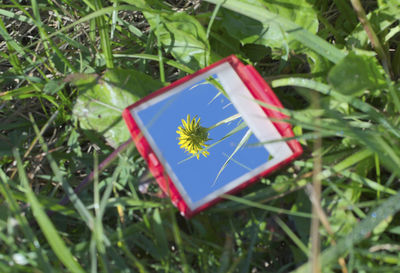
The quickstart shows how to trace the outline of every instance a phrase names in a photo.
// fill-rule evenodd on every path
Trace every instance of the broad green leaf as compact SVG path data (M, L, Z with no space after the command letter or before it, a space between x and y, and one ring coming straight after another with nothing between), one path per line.
M224 57L234 54L239 57L243 55L240 45L240 41L239 41L230 35L225 30L222 26L221 27L218 21L214 23L212 32L210 32L209 42L212 49L211 56L210 55L211 62L215 62L219 60Z
M102 77L95 75L90 75L78 76L72 81L77 87L80 93L73 109L73 114L78 118L81 128L85 130L93 130L103 135L109 144L115 148L127 140L130 136L129 132L121 117L123 109L151 92L163 86L160 82L141 72L134 70L115 69L107 71Z
M352 206L348 200L351 198L351 188L345 191L342 196L336 195L332 198L331 205L327 208L331 213L329 219L330 224L333 232L337 234L339 233L344 234L349 233L354 227L357 223L357 219L354 215L353 211L350 209L345 209Z
M11 149L14 147L21 147L28 138L27 128L21 128L23 129L9 130L7 136L1 135L0 138L0 157L6 155L11 155ZM4 126L0 126L0 128L2 127Z
M205 0L208 2L216 4L222 3L223 7L249 17L261 23L262 25L274 23L278 24L282 31L292 39L296 40L305 46L313 50L322 56L335 63L342 59L346 54L345 52L341 51L331 44L327 42L313 33L302 27L298 24L285 17L283 15L277 14L262 7L258 4L251 3L241 0L231 0L227 1L221 0ZM230 32L233 29L229 29Z
M287 35L279 23L272 18L261 23L261 22L250 18L245 15L226 10L223 12L222 21L223 25L228 33L239 40L244 44L252 43L264 45L275 48L286 50L288 46L295 50L300 48L300 45L291 36ZM294 2L289 0L279 1L254 1L248 0L244 2L254 5L255 7L266 8L273 13L288 19L314 34L318 31L318 22L316 14L310 4L304 0Z
M345 95L360 95L363 91L368 90L372 91L386 87L386 81L383 74L383 69L379 65L374 57L361 55L357 55L351 52L337 64L332 68L328 75L328 80L337 91Z
M205 30L199 22L194 17L184 13L156 13L144 12L144 14L154 32L160 41L166 52L171 53L179 62L184 64L193 69L198 69L208 65L208 61L210 53L209 45Z

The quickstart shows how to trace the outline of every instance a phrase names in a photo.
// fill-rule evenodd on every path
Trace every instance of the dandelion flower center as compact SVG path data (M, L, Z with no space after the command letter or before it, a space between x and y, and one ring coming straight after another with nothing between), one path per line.
M179 139L178 145L187 152L193 155L197 155L196 156L198 160L200 155L201 154L206 157L209 155L209 152L203 149L207 147L206 141L210 140L208 137L209 133L207 128L200 126L200 117L196 121L196 117L191 119L188 113L186 121L182 118L182 126L178 126L177 132L179 136L178 141Z

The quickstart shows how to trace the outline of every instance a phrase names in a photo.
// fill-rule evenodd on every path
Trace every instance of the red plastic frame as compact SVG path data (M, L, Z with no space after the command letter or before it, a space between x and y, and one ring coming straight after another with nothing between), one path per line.
M149 169L156 179L162 190L170 197L172 202L181 212L184 216L188 218L220 201L223 198L217 198L193 210L190 209L165 171L162 165L154 153L152 148L141 132L136 122L131 114L131 109L182 84L187 81L223 63L229 63L239 76L255 99L269 105L279 108L284 108L272 90L252 65L244 65L236 56L232 55L181 79L151 94L139 101L128 107L123 111L122 115L127 125L138 150L147 162ZM233 194L248 186L253 183L261 177L265 176L293 160L302 154L302 148L298 141L293 139L286 142L294 154L280 162L230 191L226 194ZM294 136L292 129L290 124L284 121L276 121L289 118L277 110L261 107L267 116L275 120L272 122L283 138L289 138Z

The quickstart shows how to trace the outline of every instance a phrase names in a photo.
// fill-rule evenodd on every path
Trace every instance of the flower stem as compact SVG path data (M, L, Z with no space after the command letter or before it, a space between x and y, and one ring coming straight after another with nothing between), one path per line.
M386 73L391 76L390 69L391 65L390 63L390 59L387 55L374 30L373 29L371 24L367 18L366 15L365 11L362 6L359 0L351 0L352 5L355 11L360 22L364 28L371 43L376 52L377 52L378 56L382 62L382 64Z

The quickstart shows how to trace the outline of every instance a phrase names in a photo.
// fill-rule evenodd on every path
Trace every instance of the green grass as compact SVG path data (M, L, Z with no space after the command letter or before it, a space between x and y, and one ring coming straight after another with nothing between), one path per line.
M31 0L6 0L0 4L0 272L329 272L400 272L399 248L400 172L400 4L399 0L377 1L289 1L239 0L175 1ZM231 54L235 54L245 63L253 65L270 84L284 105L298 139L303 144L304 154L300 159L235 196L225 195L224 201L188 220L182 217L168 199L162 198L155 183L141 191L147 173L144 161L131 143L125 143L130 134L121 119L121 109L163 86ZM84 182L88 185L77 193L73 190L93 171ZM107 98L117 93L116 102L112 105ZM112 88L104 84L102 77L110 80ZM71 202L59 203L66 195ZM94 115L81 115L87 109Z

